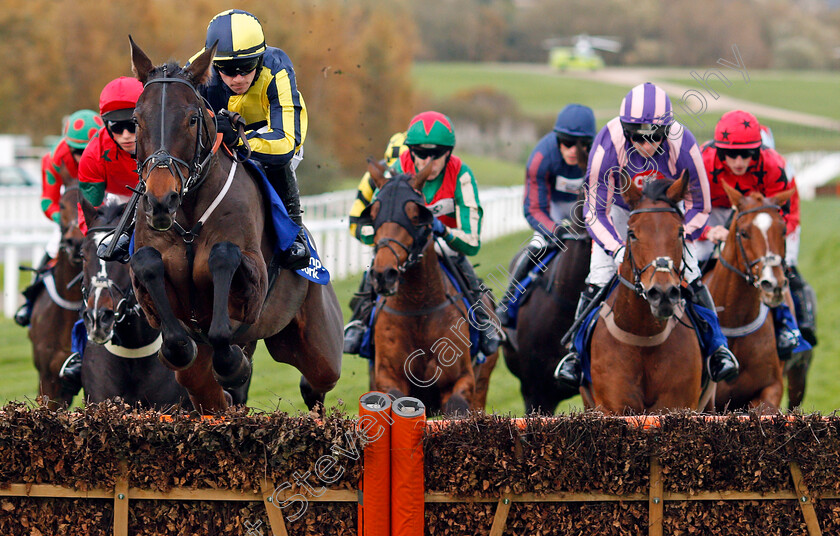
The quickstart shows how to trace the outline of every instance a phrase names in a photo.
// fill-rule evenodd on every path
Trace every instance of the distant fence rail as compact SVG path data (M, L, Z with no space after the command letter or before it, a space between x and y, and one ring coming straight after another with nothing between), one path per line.
M22 263L35 265L40 259L51 234L55 231L55 225L45 218L40 210L40 188L5 188L0 196L0 248L4 261L3 304L5 317L11 317L21 300L18 290L21 278L17 267ZM356 190L346 190L311 196L304 196L301 201L304 212L304 220L317 246L320 257L335 279L341 279L365 270L371 261L372 249L362 244L349 235L348 214L356 195ZM484 212L481 237L484 242L529 228L522 214L523 190L521 186L480 190L480 197Z

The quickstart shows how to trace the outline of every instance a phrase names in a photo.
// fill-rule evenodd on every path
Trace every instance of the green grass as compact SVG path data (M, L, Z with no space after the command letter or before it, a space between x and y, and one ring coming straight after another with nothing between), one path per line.
M628 88L597 82L585 82L553 72L531 72L500 64L462 63L416 63L413 68L412 75L418 89L436 99L447 99L462 91L482 87L489 87L508 94L518 102L523 112L532 116L555 116L566 104L577 102L593 107L601 123L613 114ZM610 110L608 114L602 117L601 110Z
M728 71L727 76L733 84L729 87L713 78L709 81L709 87L721 94L758 103L840 120L840 99L837 98L840 85L840 74L833 72L762 71L749 71L750 80L746 83L739 73ZM671 81L706 92L697 81L691 78L667 78ZM734 74L735 78L729 77L730 72ZM704 72L698 68L697 73Z
M819 329L820 343L816 349L803 410L829 413L840 407L840 382L835 371L840 370L840 341L832 336L840 330L840 306L837 302L837 266L840 261L840 239L833 224L840 209L840 199L821 199L802 203L802 212L804 233L800 257L800 270L817 291L819 298ZM0 323L0 343L4 350L0 357L0 404L10 400L35 399L37 378L31 359L31 350L25 331L4 318ZM299 373L291 367L273 362L261 344L256 353L249 405L262 409L305 410L298 391ZM357 398L368 389L367 361L356 356L344 356L341 378L336 388L327 395L327 404L331 406L344 401L351 413L355 412ZM518 384L501 359L492 376L487 410L506 414L523 415L524 409ZM516 249L530 235L526 231L485 244L472 262L478 264L477 273L484 277L500 264L506 266ZM355 278L336 282L335 288L344 309L345 318L349 317L348 302L358 283ZM576 397L561 404L560 412L581 407L580 397ZM494 288L498 295L505 289Z

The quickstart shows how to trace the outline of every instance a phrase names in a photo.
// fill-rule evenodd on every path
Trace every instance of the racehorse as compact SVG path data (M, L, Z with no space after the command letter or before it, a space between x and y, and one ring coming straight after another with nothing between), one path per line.
M407 394L423 401L430 416L437 413L456 414L484 408L490 374L498 358L498 350L481 365L473 366L468 319L468 309L462 297L441 267L431 229L434 216L426 206L421 190L432 170L429 165L413 176L402 174L389 179L384 176L385 167L371 161L369 165L370 174L379 192L373 203L362 212L359 225L372 225L374 229L375 254L370 271L373 289L382 299L378 301L374 327L373 389L399 397ZM486 294L481 298L486 311L494 311L492 301Z
M700 399L703 361L697 337L684 312L681 295L684 242L683 216L678 206L688 187L688 176L686 172L674 182L667 179L651 180L641 192L632 181L626 181L622 195L630 208L625 255L618 271L620 284L602 306L591 340L591 384L582 386L581 391L585 404L609 413L639 413L681 408L697 409Z
M515 331L506 329L507 336L503 344L505 361L509 369L520 381L520 388L525 403L526 413L538 412L549 415L553 414L559 402L577 394L574 390L563 389L553 378L553 372L565 351L565 346L561 344L561 338L570 328L575 319L577 299L584 287L590 264L591 240L582 221L582 205L576 204L572 218L567 221L566 229L559 238L558 252L546 266L542 277L532 282L533 287L528 298L519 308ZM513 258L510 270L518 261L518 257ZM528 254L526 249L520 254Z
M67 186L59 200L61 240L54 267L44 275L45 292L41 292L33 303L31 324L28 335L32 342L34 364L39 373L39 394L49 397L49 406L54 409L60 404L69 405L74 395L64 389L58 375L62 365L71 352L71 331L82 307L81 286L76 282L82 270L81 248L83 236L78 223L77 200L79 191L77 186Z
M97 209L82 196L80 200L88 230L83 244L84 263L82 285L85 304L82 316L90 343L85 346L82 363L82 380L86 401L97 402L116 397L131 405L162 410L175 406L191 409L192 405L185 389L176 382L173 372L164 366L157 357L161 344L161 332L149 325L139 307L132 288L129 267L119 262L107 262L98 258L96 252L100 242L114 230L117 220L125 208L125 204L106 204Z
M762 405L769 410L778 409L781 403L783 388L782 368L777 351L773 318L768 308L781 305L788 285L783 263L785 252L785 224L779 208L796 192L792 189L767 199L759 192L744 194L722 182L724 188L735 210L728 237L717 264L704 278L717 307L722 330L729 340L729 347L739 360L741 372L734 383L718 383L715 400L715 409L743 409Z
M135 107L141 196L136 211L135 252L131 259L132 281L139 302L151 325L162 330L163 342L160 354L165 364L176 371L176 380L187 389L194 406L204 412L221 409L229 405L223 390L243 385L250 378L252 353L261 338L274 360L291 364L301 372L301 393L309 409L323 402L325 393L334 387L340 375L343 339L341 310L332 286L312 283L291 270L268 270L274 251L266 202L257 180L236 159L214 149L220 142L214 119L195 87L208 81L215 45L197 57L189 66L182 68L173 62L155 68L144 52L130 39L133 70L145 88Z

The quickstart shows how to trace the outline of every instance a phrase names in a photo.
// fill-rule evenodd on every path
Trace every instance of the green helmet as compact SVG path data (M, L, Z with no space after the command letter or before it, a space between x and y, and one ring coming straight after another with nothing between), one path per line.
M99 115L94 111L87 109L77 111L70 115L65 128L64 136L68 146L74 149L84 149L88 144L90 140L104 124Z
M438 112L428 111L417 115L410 121L406 135L405 145L417 145L430 144L450 147L454 147L455 143L455 135L451 122L448 117Z

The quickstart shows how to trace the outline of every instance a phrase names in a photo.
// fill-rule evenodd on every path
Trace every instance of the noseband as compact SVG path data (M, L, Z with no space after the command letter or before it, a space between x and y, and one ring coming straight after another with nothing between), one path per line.
M633 276L633 282L629 281L622 276L619 271L617 275L621 283L633 291L643 299L647 300L646 291L641 282L641 277L648 269L653 268L657 272L675 273L682 282L684 278L685 262L678 272L675 268L673 259L667 256L661 256L657 257L639 269L634 259L630 239L635 236L628 223L627 241L626 250L630 263ZM657 213L668 212L677 214L682 220L683 216L680 210L674 207L652 207L650 208L638 209L630 212L630 217L637 214L644 213ZM679 236L683 251L685 254L685 244L684 229L681 224Z
M143 89L154 83L162 84L160 107L160 147L156 152L149 156L138 165L139 185L140 190L144 192L146 179L153 168L166 168L175 177L179 180L181 187L179 194L179 200L191 190L199 187L206 177L207 165L213 154L212 145L208 142L212 140L206 120L204 110L209 108L209 104L198 92L192 83L182 78L166 76L166 66L163 66L164 77L147 81ZM188 162L172 155L164 146L166 139L166 96L167 84L178 83L188 86L195 96L199 105L198 110L199 134L196 138L192 161ZM186 180L181 168L188 169L189 174ZM206 137L208 143L203 142ZM148 168L148 174L144 173Z
M388 237L382 239L377 242L374 249L374 257L382 247L387 248L393 253L397 261L397 269L399 273L403 273L422 259L424 250L431 232L431 226L427 225L421 230L413 232L413 242L410 248L398 240ZM407 258L401 264L399 261L399 256L397 252L390 244L395 243L407 252Z
M116 304L114 308L115 323L118 324L125 320L129 313L133 311L139 314L139 304L135 298L132 286L129 286L128 290L124 290L114 283L108 276L106 262L97 258L100 264L100 269L91 279L90 288L87 288L83 280L81 289L84 302L86 303L91 291L95 293L97 302L101 292L106 290L110 294L112 301ZM113 228L99 227L101 228L92 228L87 232L112 232Z
M758 288L760 285L760 280L754 274L753 268L760 262L764 262L765 266L775 267L776 266L785 266L784 258L777 254L769 252L769 242L767 245L767 253L751 262L747 256L741 235L736 231L736 239L743 261L745 268L743 271L736 267L730 264L721 256L719 260L723 265L743 278L748 284ZM781 208L777 205L764 205L738 213L732 225L737 226L737 220L748 214L768 210L774 210L781 213Z

